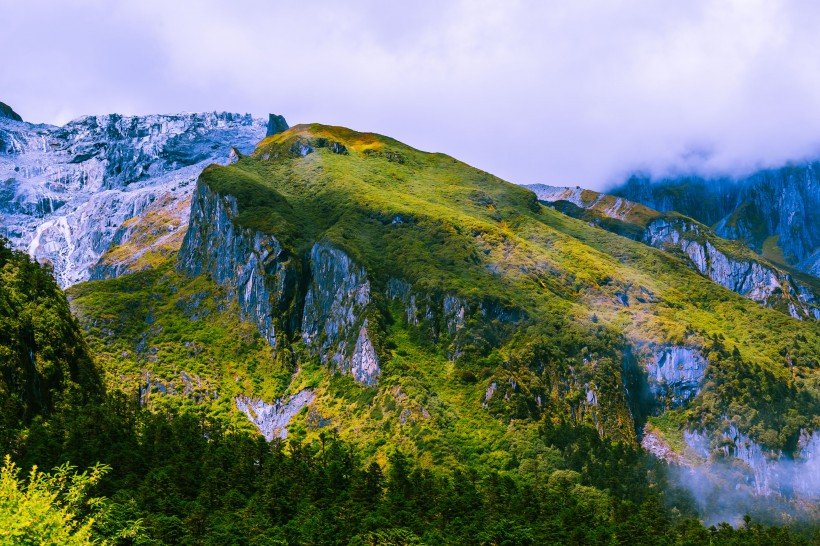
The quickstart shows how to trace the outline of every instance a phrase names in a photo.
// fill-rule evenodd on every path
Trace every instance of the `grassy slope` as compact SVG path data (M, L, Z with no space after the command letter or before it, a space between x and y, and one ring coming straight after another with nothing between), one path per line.
M423 153L388 138L335 127L299 126L261 142L254 155L227 167L208 167L200 180L218 192L238 197L239 223L274 234L295 256L303 256L316 240L330 240L368 269L376 291L384 288L389 277L405 278L419 293L458 293L473 303L489 298L524 311L527 318L492 347L480 345L463 362L449 363L441 344L432 344L402 320L403 310L385 302L387 348L379 390L358 387L349 377L334 376L296 350L296 362L277 361L248 325L242 325L231 308L220 312L219 290L203 279L182 279L169 264L116 280L85 284L72 289L73 305L89 326L93 349L102 353L113 380L133 381L147 369L170 378L181 369L201 375L220 389L215 411L235 416L229 394L243 392L270 399L309 385L318 390L312 414L297 416L291 427L291 434L313 436L320 417L380 460L397 443L417 452L429 463L468 464L475 468L508 468L517 431L531 427L515 405L538 392L547 393L543 411L529 416L557 420L571 413L586 381L604 395L597 415L581 414L581 420L594 421L611 437L635 442L630 418L619 395L620 360L626 340L641 348L670 342L708 348L714 338L785 382L813 381L820 339L817 325L797 321L749 301L697 275L675 257L578 221L538 204L533 193L441 154ZM488 410L481 405L488 383L508 384L512 378L520 387L506 402L498 392ZM204 291L211 315L191 323L183 302ZM143 337L160 351L153 361L134 352ZM731 365L719 353L711 353L713 366ZM335 154L327 147L336 142L346 146L346 154ZM628 293L630 306L619 305L617 293ZM288 388L287 379L298 364L300 373ZM299 145L309 145L315 150L302 158ZM566 382L570 364L578 381ZM532 357L536 341L547 349ZM793 366L786 366L784 351L788 351ZM185 346L196 342L198 353Z
M247 420L237 417L231 397L247 391L269 398L281 393L289 377L289 371L272 357L271 349L252 325L242 322L234 305L228 305L221 290L203 278L188 279L177 274L170 261L166 261L153 269L110 280L89 282L74 286L68 292L73 311L85 328L92 351L107 373L107 382L137 396L137 389L146 384L146 372L150 373L154 388L146 398L147 404L184 404L205 400L214 417L226 417L236 425L250 430ZM158 385L174 389L185 396L174 397L158 396ZM187 374L192 381L186 384L181 373Z
M729 240L719 237L708 227L693 219L674 212L658 212L641 204L626 201L621 198L584 189L581 196L586 208L580 208L572 203L561 201L552 203L548 206L590 224L597 225L608 231L638 240L644 236L644 231L651 221L662 218L670 222L678 219L699 227L699 235L695 236L690 232L688 235L703 243L708 240L714 247L727 256L738 261L757 262L768 268L786 273L812 288L815 293L820 293L820 281L815 277L787 266L774 236L764 248L761 256L741 241ZM776 308L781 312L789 314L788 306L784 302ZM672 248L671 252L682 252Z

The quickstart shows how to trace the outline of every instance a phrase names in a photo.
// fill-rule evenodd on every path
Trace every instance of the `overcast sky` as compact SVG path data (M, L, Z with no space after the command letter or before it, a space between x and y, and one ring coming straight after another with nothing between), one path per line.
M734 173L820 155L820 7L812 1L742 0L461 1L258 1L246 0L24 1L0 0L1 97L28 121L61 124L79 115L108 113L137 114L211 110L283 114L290 124L320 122L387 134L420 149L444 152L516 183L542 183L603 188L633 170L723 172Z

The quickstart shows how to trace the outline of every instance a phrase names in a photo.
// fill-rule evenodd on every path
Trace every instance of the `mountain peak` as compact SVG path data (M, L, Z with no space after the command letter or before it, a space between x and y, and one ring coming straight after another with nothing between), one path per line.
M22 118L9 106L2 102L0 102L0 118L6 118L22 122Z
M266 136L272 136L272 135L286 131L289 127L284 117L280 115L269 114L269 118L267 126L267 131Z

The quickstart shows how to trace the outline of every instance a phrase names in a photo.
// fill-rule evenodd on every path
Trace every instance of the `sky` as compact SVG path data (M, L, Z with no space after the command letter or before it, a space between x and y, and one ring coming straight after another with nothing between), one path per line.
M317 122L386 134L422 150L444 152L510 181L606 189L636 170L662 176L688 173L737 176L756 169L820 156L820 4L812 1L752 0L559 0L372 1L152 0L0 0L2 67L0 71L0 98L28 121L61 124L84 114L120 113L126 115L224 110L263 116L270 112L284 115L290 124Z

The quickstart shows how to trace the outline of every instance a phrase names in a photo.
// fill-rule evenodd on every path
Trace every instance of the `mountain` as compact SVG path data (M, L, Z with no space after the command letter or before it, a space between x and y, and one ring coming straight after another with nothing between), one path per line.
M539 199L565 214L634 240L672 252L678 252L695 269L717 283L766 306L778 309L796 318L820 318L820 281L813 276L792 272L783 265L776 265L739 242L731 242L717 236L711 228L677 213L661 213L640 204L622 198L587 190L539 185L527 186L535 192Z
M593 427L602 437L638 446L648 422L671 445L686 446L685 438L697 438L697 447L738 445L728 452L750 470L744 479L753 490L765 476L768 494L781 494L778 478L750 465L740 446L751 446L775 460L788 457L814 465L813 417L818 410L815 386L818 322L800 322L727 289L699 272L688 253L671 254L592 226L539 204L535 194L443 155L420 152L387 137L320 125L301 125L263 140L253 153L230 165L205 168L192 198L190 224L177 257L147 272L74 286L68 291L91 345L113 377L124 378L157 404L165 394L208 405L239 424L245 414L266 437L313 438L326 427L383 461L391 444L400 443L418 456L453 465L468 459L488 470L511 464L505 443L511 423L568 422ZM761 260L753 262L781 282L799 284L786 273ZM740 250L712 238L705 226L701 235L721 249ZM760 380L754 397L736 382Z
M719 236L740 241L773 262L794 267L814 275L820 274L820 181L818 175L820 164L812 162L759 171L739 179L688 177L654 180L644 176L634 176L618 187L611 189L609 193L640 203L659 211L676 211L712 227Z
M105 278L144 268L179 249L188 219L189 200L196 178L204 167L213 163L227 163L239 153L249 153L266 132L266 122L246 114L204 113L134 117L114 115L82 117L61 127L24 123L16 116L0 116L0 232L17 248L26 249L34 258L52 263L57 281L64 287L92 278ZM286 127L283 117L277 128Z
M691 515L717 522L754 511L776 524L816 519L820 457L818 365L820 322L813 320L815 282L718 235L691 218L580 190L518 187L443 154L424 152L385 136L316 124L283 129L272 115L260 143L201 170L187 190L191 203L171 242L145 259L127 261L167 224L167 208L143 208L128 220L149 234L143 243L135 230L102 251L85 278L66 288L72 314L99 371L105 400L13 427L21 459L40 464L111 464L115 476L103 484L113 501L111 537L141 521L154 541L320 543L502 543L660 542L665 539L701 544L736 531L723 527L710 535ZM174 165L166 154L201 157L200 137L188 135L177 150L171 130L123 139L127 144L156 137L160 165ZM40 128L10 121L0 161L30 168L34 152L17 154L21 134ZM119 181L131 161L100 174L99 184L126 196L142 186ZM94 193L84 204L88 222L107 222ZM49 187L35 177L15 182L15 196ZM237 130L223 142L228 154L246 132ZM768 533L750 522L741 533ZM178 190L150 182L151 192ZM47 275L51 265L30 264ZM17 212L17 222L36 217Z

